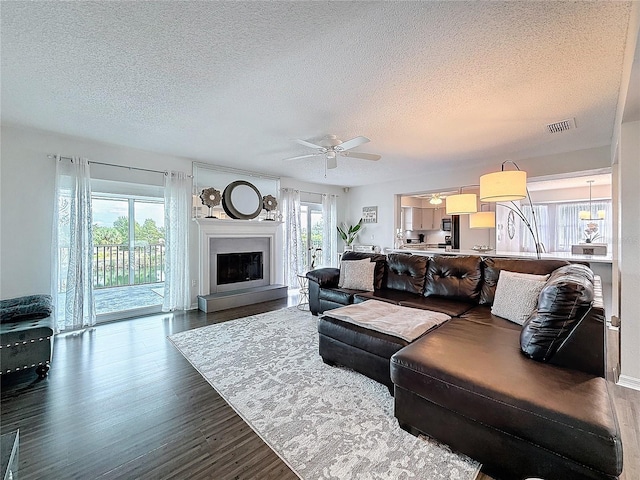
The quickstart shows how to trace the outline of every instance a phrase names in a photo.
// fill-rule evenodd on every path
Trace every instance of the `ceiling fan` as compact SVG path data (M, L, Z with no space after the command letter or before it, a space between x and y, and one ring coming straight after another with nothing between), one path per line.
M324 156L326 159L326 169L335 169L337 166L337 156L341 156L376 161L382 158L380 155L357 152L352 152L350 150L370 141L367 137L359 136L343 142L335 135L327 135L321 139L318 143L313 143L306 140L296 139L297 143L317 150L317 153L302 155L284 159L285 161L289 161L318 156Z

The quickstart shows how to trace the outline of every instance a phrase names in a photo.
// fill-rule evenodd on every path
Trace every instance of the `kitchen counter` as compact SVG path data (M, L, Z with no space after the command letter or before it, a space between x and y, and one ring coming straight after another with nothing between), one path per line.
M429 248L416 245L416 247L410 244L402 248L389 250L392 252L401 253L410 253L418 255L471 255L477 255L487 257L500 257L529 258L533 259L537 258L535 253L531 252L497 252L494 250L487 252L480 252L473 250L455 250L447 251L443 248ZM583 255L573 254L569 252L553 252L540 254L542 259L560 259L572 261L585 261L591 263L595 263L612 264L612 254L602 255Z

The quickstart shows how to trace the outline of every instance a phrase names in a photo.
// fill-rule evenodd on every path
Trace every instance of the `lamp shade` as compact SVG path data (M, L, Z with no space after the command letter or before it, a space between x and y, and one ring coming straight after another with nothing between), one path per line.
M503 171L482 175L480 178L480 200L487 202L502 202L520 200L527 196L527 176L526 172L519 170L511 170L507 171Z
M484 212L480 212L474 213L469 216L469 228L495 228L495 212L491 211L486 211Z
M455 195L451 195L446 198L446 214L451 215L468 214L477 212L477 198L476 194L457 194Z
M581 210L580 212L579 210L579 219L582 220L589 220L591 216L591 213L588 211Z

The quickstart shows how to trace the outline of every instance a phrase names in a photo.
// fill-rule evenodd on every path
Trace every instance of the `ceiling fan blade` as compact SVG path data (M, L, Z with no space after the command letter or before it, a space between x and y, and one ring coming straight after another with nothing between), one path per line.
M334 147L336 151L344 151L349 150L365 143L370 142L368 138L363 136L359 136L349 140L348 140Z
M326 162L326 168L329 169L333 169L337 168L337 157L335 156L331 157L327 157Z
M356 152L343 152L342 155L345 156L349 157L375 161L379 160L383 157L379 156L381 155Z
M320 145L314 144L305 140L300 139L296 139L296 142L302 145L312 148L321 150L326 148Z
M319 153L314 153L316 154L309 154L298 156L287 158L283 159L283 161L289 161L301 159L310 157L314 157L319 155Z

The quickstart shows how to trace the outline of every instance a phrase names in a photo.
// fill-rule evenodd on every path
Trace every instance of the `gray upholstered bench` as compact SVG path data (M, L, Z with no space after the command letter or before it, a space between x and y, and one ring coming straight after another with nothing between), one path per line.
M33 295L0 301L0 375L6 374L35 367L37 374L41 377L46 376L49 369L53 350L54 324L51 297L47 295Z

